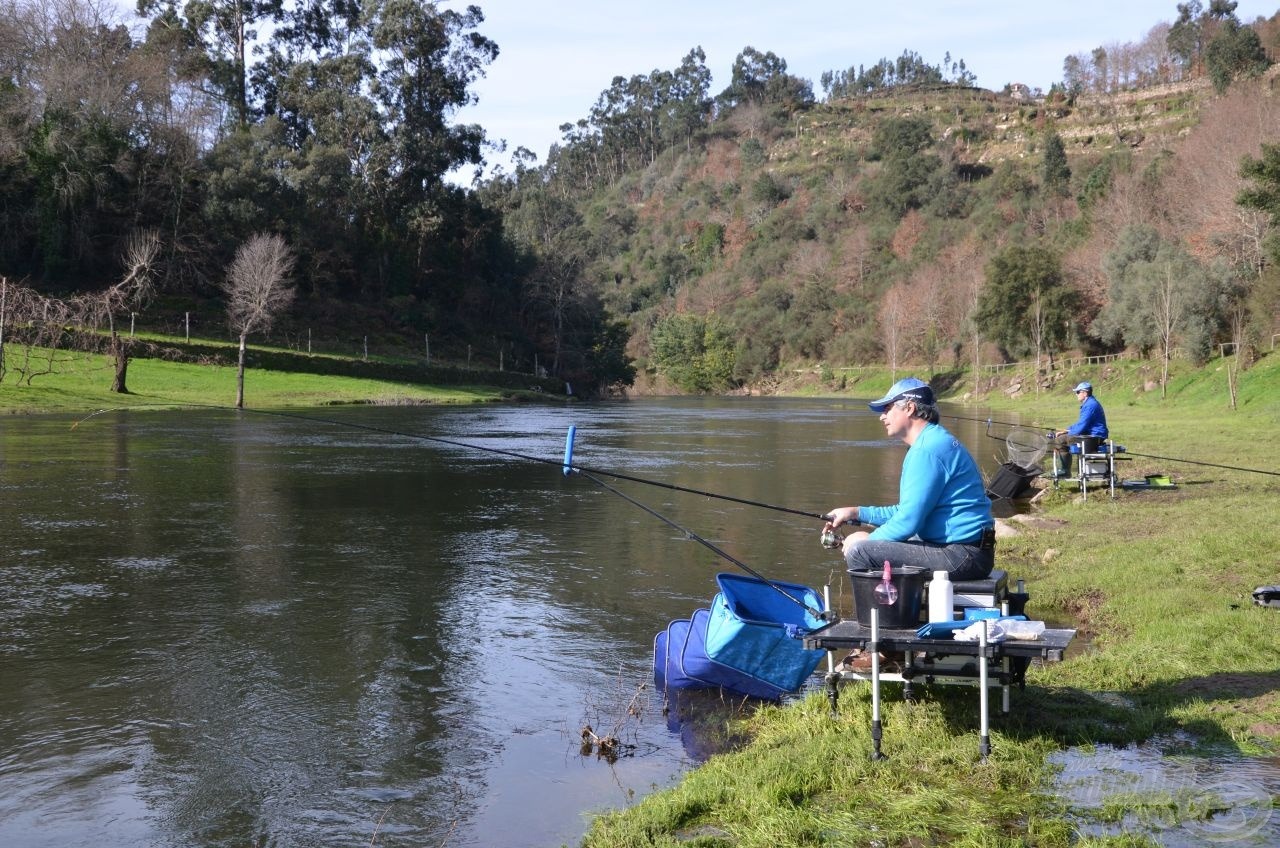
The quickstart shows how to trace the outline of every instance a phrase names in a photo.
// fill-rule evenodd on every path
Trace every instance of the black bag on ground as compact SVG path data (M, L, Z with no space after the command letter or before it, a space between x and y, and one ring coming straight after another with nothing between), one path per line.
M1012 462L1006 462L1001 465L999 470L987 487L987 495L994 499L1015 499L1023 496L1031 489L1031 481L1042 473L1040 468L1026 468Z

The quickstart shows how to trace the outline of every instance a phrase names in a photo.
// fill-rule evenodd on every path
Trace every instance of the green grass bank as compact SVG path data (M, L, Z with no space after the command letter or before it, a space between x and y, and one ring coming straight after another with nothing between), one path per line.
M1280 532L1275 517L1280 494L1280 356L1272 355L1241 376L1236 410L1230 410L1223 362L1196 370L1180 368L1164 396L1150 388L1150 363L1132 362L1059 374L1055 390L1005 395L1018 376L1007 375L981 399L982 409L1051 428L1074 422L1076 406L1069 387L1082 378L1094 382L1115 437L1134 454L1121 476L1169 473L1179 488L1091 496L1085 501L1065 489L1051 491L1036 507L1037 522L998 548L998 565L1029 581L1031 616L1076 622L1089 649L1065 662L1029 670L1027 690L1015 693L1010 717L992 716L992 756L978 761L975 694L967 688L933 687L917 704L905 705L895 684L886 684L883 708L885 762L871 761L869 686L845 686L836 718L821 694L740 719L753 741L740 750L714 757L673 787L594 820L584 847L677 846L757 848L833 845L925 846L1137 846L1158 844L1144 834L1084 837L1052 787L1051 754L1072 747L1177 739L1181 756L1275 755L1280 748L1280 612L1252 604L1253 588L1280 582ZM1098 816L1118 822L1127 815L1210 823L1231 805L1211 794L1187 799L1170 792L1164 797L1141 793L1111 798ZM886 373L846 382L838 394L879 397L890 377ZM959 401L966 390L959 380L948 400Z
M202 363L143 358L132 359L128 369L128 394L110 392L114 366L109 356L69 351L35 351L40 360L23 363L35 376L20 383L16 365L28 352L16 345L7 345L8 372L0 383L0 412L23 414L90 411L105 408L177 408L185 406L234 406L236 394L236 367L211 358ZM308 356L279 351L258 351L254 357L268 366L247 368L245 378L245 405L256 408L313 407L338 404L450 404L499 401L533 397L554 397L531 388L538 382L529 380L529 389L497 385L478 371L473 385L460 381L468 375L455 369L446 380L428 382L430 372L415 380L401 375L410 369L404 364ZM391 377L358 376L359 371ZM309 364L323 373L303 371ZM235 348L227 347L233 362ZM336 367L352 373L333 373Z

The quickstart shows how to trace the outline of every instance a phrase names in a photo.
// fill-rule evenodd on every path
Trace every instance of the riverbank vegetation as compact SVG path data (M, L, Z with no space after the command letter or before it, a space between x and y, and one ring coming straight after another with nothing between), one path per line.
M1177 374L1165 399L1119 375L1079 374L1097 385L1115 435L1135 455L1121 475L1169 474L1177 489L1123 492L1080 499L1067 488L1049 492L1017 537L1000 542L997 565L1028 581L1031 616L1073 623L1085 648L1065 662L1029 669L1026 691L1014 691L1011 715L992 717L992 755L980 763L973 690L933 686L917 704L903 704L897 684L885 684L883 762L871 761L869 686L844 686L836 718L820 692L793 704L765 708L742 722L754 741L739 751L714 757L672 788L595 820L583 846L640 846L917 845L1022 846L1156 845L1134 822L1149 820L1211 828L1242 812L1213 790L1182 797L1173 788L1117 795L1095 810L1074 810L1053 790L1053 754L1069 748L1154 742L1193 762L1209 757L1275 754L1280 748L1280 613L1251 603L1253 588L1280 582L1276 557L1280 534L1273 512L1280 492L1280 468L1270 447L1280 443L1280 364L1269 356L1242 378L1238 410L1229 412L1221 367ZM998 393L987 398L993 412L1060 426L1073 418L1074 404L1065 390L1010 399ZM1080 834L1077 816L1129 821L1128 835L1108 838ZM1264 806L1252 815L1280 815Z

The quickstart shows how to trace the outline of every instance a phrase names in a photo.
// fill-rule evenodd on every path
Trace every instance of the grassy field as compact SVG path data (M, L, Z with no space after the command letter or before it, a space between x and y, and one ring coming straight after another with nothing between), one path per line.
M768 707L741 720L754 742L740 750L713 758L674 787L595 820L585 846L806 846L810 845L953 846L1132 846L1157 844L1144 835L1083 837L1050 789L1051 754L1069 747L1179 739L1183 756L1275 754L1280 748L1280 611L1252 604L1251 589L1280 582L1280 530L1275 519L1280 488L1280 357L1271 356L1242 377L1238 409L1229 410L1224 373L1217 366L1178 374L1164 399L1149 389L1141 362L1067 375L1060 391L1011 399L994 392L982 402L1058 428L1074 421L1075 401L1068 388L1079 378L1094 381L1116 438L1137 455L1123 476L1168 472L1179 488L1080 498L1064 489L1050 492L1036 511L1044 521L1000 545L997 564L1029 582L1031 616L1075 621L1091 648L1065 662L1029 670L1027 690L1015 693L1012 715L992 718L992 756L979 762L972 690L937 686L916 704L903 704L895 684L887 684L883 708L885 761L871 761L869 686L846 685L835 719L821 694L783 707ZM1159 816L1165 820L1213 822L1231 803L1210 793L1187 799L1170 793L1120 795L1104 805L1104 818ZM856 397L880 393L851 385Z
M0 411L15 413L71 412L130 407L234 406L236 392L236 371L235 367L170 362L152 359L134 359L128 368L128 394L111 393L113 362L106 356L61 351L50 365L50 373L37 375L27 384L20 384L12 370L0 384ZM257 408L307 407L354 403L385 404L467 403L500 400L518 395L515 391L482 386L442 386L250 369L245 375L245 405ZM6 353L12 363L22 350L11 344Z

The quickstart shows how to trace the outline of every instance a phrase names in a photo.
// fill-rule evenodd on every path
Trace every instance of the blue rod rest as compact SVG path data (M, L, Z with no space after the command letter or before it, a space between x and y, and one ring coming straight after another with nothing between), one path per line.
M562 470L565 477L569 476L574 469L572 464L573 456L573 449L576 432L576 425L571 425L568 429L566 440L563 464Z

